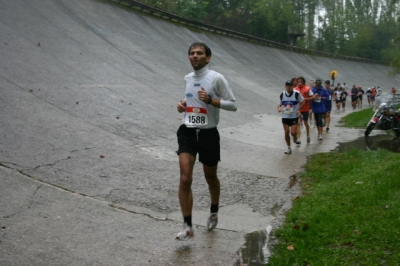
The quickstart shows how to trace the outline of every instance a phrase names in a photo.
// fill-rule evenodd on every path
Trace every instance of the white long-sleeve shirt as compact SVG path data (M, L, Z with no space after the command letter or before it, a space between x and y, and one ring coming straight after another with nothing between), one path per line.
M198 128L212 128L217 127L219 120L219 110L222 109L229 111L237 111L237 103L233 93L227 81L223 75L215 71L208 69L208 67L203 68L195 71L185 76L186 88L185 96L186 104L186 111L184 114L184 122L186 126ZM212 97L220 100L220 108L215 107L210 104L205 103L198 98L198 92L203 87L206 91L206 93Z

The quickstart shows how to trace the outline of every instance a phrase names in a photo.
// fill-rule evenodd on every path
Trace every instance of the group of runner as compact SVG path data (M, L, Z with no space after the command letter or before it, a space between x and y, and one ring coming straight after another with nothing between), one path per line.
M236 99L227 81L223 75L213 70L209 69L208 65L211 59L211 49L204 43L196 42L189 46L188 59L194 71L185 76L185 97L177 103L177 111L183 114L182 124L177 131L179 165L180 169L179 190L178 195L183 218L183 228L176 236L176 240L187 240L194 237L194 230L192 220L193 199L192 188L194 166L198 155L199 161L203 166L203 171L210 193L210 212L206 224L208 232L214 230L218 223L218 217L220 194L220 182L217 175L218 163L220 159L220 136L217 128L219 121L219 110L223 110L235 112L238 108ZM282 121L285 133L285 138L288 148L284 153L291 154L290 134L297 145L301 145L301 128L297 124L304 124L306 129L307 143L311 143L310 134L310 126L308 122L314 116L318 133L318 141L322 141L323 126L329 132L330 116L333 99L339 112L341 106L345 111L345 105L347 94L347 87L338 85L332 90L330 80L326 80L323 86L321 80L310 81L308 86L304 77L297 77L285 82L285 91L281 93L277 111L282 112ZM373 104L375 95L380 93L374 87L367 91L368 102ZM363 92L361 87L349 93L352 97L361 95L361 105Z
M344 83L342 87L338 82L338 86L334 88L333 92L334 98L334 100L336 104L337 112L344 111L345 111L346 103L347 96L349 96L347 89L346 83ZM357 106L361 109L362 105L363 96L365 93L361 86L353 85L350 91L351 102L353 110L355 110ZM374 101L376 94L376 90L375 88L373 92L371 92L371 87L367 92L367 97L369 94L368 102L370 103L372 98Z
M336 87L335 87L333 91L334 99L337 110L337 112L340 112L340 110L345 111L347 97L348 95L346 83L343 83L343 87L339 82Z
M380 87L378 87L378 90L374 85L372 88L368 88L366 92L366 94L369 106L370 105L374 105L375 99L376 96L380 94Z
M310 133L310 125L307 121L311 121L313 116L315 121L318 133L317 140L321 142L323 139L322 135L324 126L328 132L329 131L330 119L330 114L332 107L332 98L333 92L330 85L330 80L326 80L323 85L320 79L310 81L308 87L304 77L300 76L301 77L289 79L285 84L285 91L280 94L280 101L278 105L278 112L282 112L282 122L285 134L285 140L287 145L286 154L291 154L290 135L293 137L293 142L298 145L301 145L301 126L297 126L304 124L306 131L306 140L308 144L311 142Z
M354 111L357 107L362 109L363 95L366 94L369 105L373 105L376 97L380 92L380 87L376 87L374 86L369 88L365 92L361 86L353 85L350 91L351 103ZM344 83L342 87L338 82L338 86L333 89L333 99L336 104L337 112L345 111L346 103L347 96L349 96L347 89L346 83Z
M339 82L335 88L330 86L330 80L326 80L323 87L322 82L319 78L314 83L313 79L309 81L309 86L307 86L304 77L297 77L285 82L285 91L280 94L280 100L278 106L278 112L282 112L282 122L285 134L285 140L287 145L286 154L292 154L290 134L293 138L293 143L298 146L301 145L301 129L304 124L307 136L306 140L308 144L311 142L310 135L310 124L314 115L315 124L318 132L318 141L322 142L323 127L326 127L326 131L329 131L330 119L330 115L332 107L332 100L335 104L338 112L345 111L347 96L350 96L353 110L357 107L362 108L362 97L366 93L369 105L374 105L375 97L380 94L380 88L370 87L365 93L361 86L353 85L349 93L345 82L342 86ZM393 95L396 90L391 90Z

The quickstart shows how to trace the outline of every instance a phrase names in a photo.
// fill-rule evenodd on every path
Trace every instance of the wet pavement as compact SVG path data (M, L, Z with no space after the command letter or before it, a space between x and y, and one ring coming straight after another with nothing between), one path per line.
M316 141L316 129L312 127L310 144L303 143L288 156L283 153L285 146L280 118L276 111L276 102L286 79L301 74L307 79L326 76L333 69L338 69L341 80L366 86L400 81L386 76L388 68L383 66L298 54L266 47L209 32L193 32L188 28L130 10L103 0L39 1L1 1L0 30L2 38L0 45L0 148L0 265L233 265L265 262L267 251L256 242L267 243L268 236L254 233L279 226L294 197L299 196L298 175L310 154L335 150L339 142L350 142L364 135L362 130L340 128L335 126L340 118L351 111L332 113L331 131L325 132L322 144ZM227 76L238 100L239 109L236 113L222 112L220 126L222 158L219 168L222 191L219 225L215 231L209 233L205 228L209 205L209 196L200 165L196 164L193 188L195 240L178 243L174 238L183 224L177 195L179 174L176 150L176 132L182 118L176 111L176 104L183 96L183 76L192 70L186 57L188 45L199 39L209 44L214 52L210 67Z
M376 135L357 139L353 141L345 143L340 143L336 150L339 152L344 152L352 150L362 150L366 151L370 150L375 151L382 149L390 151L396 153L400 153L400 138L395 136L389 132L380 131L380 132L375 131Z

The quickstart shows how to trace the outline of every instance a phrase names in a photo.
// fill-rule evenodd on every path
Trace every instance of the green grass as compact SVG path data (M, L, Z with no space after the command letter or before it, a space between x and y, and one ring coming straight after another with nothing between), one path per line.
M284 225L274 233L279 243L272 248L273 255L269 260L269 265L400 265L400 158L400 154L392 153L383 149L378 151L366 151L354 150L344 153L332 152L312 155L305 166L305 171L301 177L302 196L294 200L293 207L287 214ZM355 127L352 120L364 111L350 114L346 125Z
M351 113L346 116L341 118L339 122L340 126L344 126L358 128L365 128L374 113L373 109L374 108L370 107L356 112ZM398 104L398 108L400 108L400 104Z
M374 108L370 107L357 112L350 113L350 114L346 116L341 118L339 122L341 126L345 126L357 128L365 128L374 113L373 109Z

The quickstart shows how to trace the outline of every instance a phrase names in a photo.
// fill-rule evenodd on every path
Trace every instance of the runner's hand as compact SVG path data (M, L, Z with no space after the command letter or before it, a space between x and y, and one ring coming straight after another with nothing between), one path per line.
M201 86L201 90L198 91L198 96L199 100L205 102L203 103L207 103L208 99L208 96L206 90L202 87Z
M181 113L185 111L186 109L186 101L180 101L177 105L177 109L179 113Z

